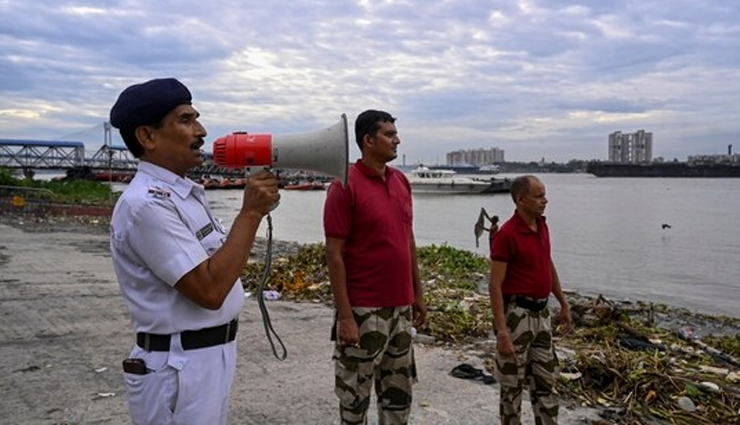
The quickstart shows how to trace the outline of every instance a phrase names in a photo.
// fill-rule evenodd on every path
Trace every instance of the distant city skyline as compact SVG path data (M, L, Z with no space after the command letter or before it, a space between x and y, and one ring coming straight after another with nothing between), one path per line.
M480 166L505 162L505 151L497 147L492 147L490 148L485 148L463 149L446 153L446 165L459 165L468 164Z

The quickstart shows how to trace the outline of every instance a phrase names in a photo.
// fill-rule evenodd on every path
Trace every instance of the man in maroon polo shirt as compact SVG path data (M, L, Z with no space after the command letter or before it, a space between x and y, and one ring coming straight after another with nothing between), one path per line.
M346 187L334 180L328 191L324 209L324 226L326 241L326 255L336 311L332 339L336 341L333 356L336 378L335 392L340 399L340 415L342 423L365 423L374 381L378 405L379 424L408 424L412 397L412 384L417 380L412 345L412 323L419 327L426 321L426 308L423 301L412 226L413 214L410 183L401 171L385 165L397 157L396 149L400 143L394 117L385 111L367 110L359 115L355 123L355 136L363 156L349 170Z
M557 424L559 405L559 396L555 388L558 371L558 361L554 351L549 310L547 302L551 292L560 303L560 323L566 333L570 330L571 320L569 304L562 290L555 266L551 259L549 231L543 214L547 203L544 184L534 176L522 176L514 180L510 189L512 198L516 206L515 212L493 237L491 245L491 261L489 289L497 341L496 375L501 387L500 394L500 409L501 423L505 425L520 424L522 389L528 382L531 401L537 424Z

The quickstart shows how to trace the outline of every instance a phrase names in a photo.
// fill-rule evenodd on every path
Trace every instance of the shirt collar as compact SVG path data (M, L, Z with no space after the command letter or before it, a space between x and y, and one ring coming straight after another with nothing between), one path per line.
M515 209L512 219L517 229L522 233L535 233L524 220ZM539 230L542 222L543 224L546 220L546 216L541 216L536 218L536 222Z
M364 175L369 178L375 178L380 179L380 176L377 175L374 170L371 169L364 164L361 159L358 159L355 164L356 168ZM384 175L386 182L392 171L391 167L387 166L385 168L385 175Z
M162 167L147 161L139 160L138 171L147 174L164 182L169 186L182 198L186 198L197 184L188 178L183 178L172 172Z

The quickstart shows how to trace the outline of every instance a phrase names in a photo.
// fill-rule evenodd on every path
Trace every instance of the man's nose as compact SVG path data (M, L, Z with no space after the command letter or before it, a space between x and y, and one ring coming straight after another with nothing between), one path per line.
M203 137L207 136L207 131L203 125L198 121L196 121L196 133L199 137Z

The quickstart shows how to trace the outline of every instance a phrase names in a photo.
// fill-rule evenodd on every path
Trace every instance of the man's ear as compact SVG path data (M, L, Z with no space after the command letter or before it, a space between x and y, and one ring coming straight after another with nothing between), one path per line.
M372 145L374 142L374 137L368 134L365 134L363 137L363 146L366 147L372 146Z
M144 152L149 151L154 149L156 144L154 139L153 128L149 126L140 126L136 128L135 133L137 139L144 149Z

